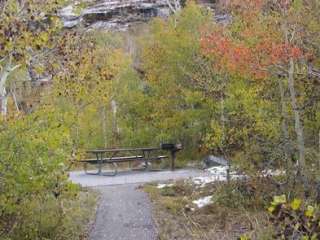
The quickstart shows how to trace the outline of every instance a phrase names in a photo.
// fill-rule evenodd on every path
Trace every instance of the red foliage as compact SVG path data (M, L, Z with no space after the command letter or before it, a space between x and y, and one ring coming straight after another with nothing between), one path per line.
M268 73L267 71L268 67L278 64L287 64L290 58L298 59L302 57L303 53L299 47L287 44L274 42L267 39L263 39L258 43L253 46L249 46L243 41L236 41L226 36L221 32L218 31L204 36L201 41L201 46L203 50L204 54L214 59L216 69L220 71L226 71L232 73L244 75L249 75L256 78L263 78L267 77Z
M243 10L250 9L250 11L254 9L256 10L260 10L263 6L265 4L265 0L231 0L229 1L225 1L225 5L234 9Z

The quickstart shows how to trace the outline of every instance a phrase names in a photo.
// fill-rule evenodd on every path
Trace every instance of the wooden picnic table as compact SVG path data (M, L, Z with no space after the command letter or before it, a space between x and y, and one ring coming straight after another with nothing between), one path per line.
M127 162L137 161L141 161L145 163L145 170L148 170L148 166L151 161L160 160L167 158L169 156L162 155L152 156L152 153L158 151L169 151L171 156L171 170L174 171L175 165L176 152L182 149L182 145L168 144L161 144L161 147L151 147L129 148L122 148L96 149L85 151L90 154L96 155L94 159L86 159L79 161L84 164L84 169L86 174L98 175L111 176L115 176L118 171L118 163ZM108 173L103 173L102 168L104 164L108 164L112 166L114 172ZM87 169L87 164L98 165L98 169L96 173L88 172ZM135 155L125 156L119 156L120 153L124 153L127 152L135 152Z
M117 152L134 151L148 151L161 150L161 148L153 147L146 147L144 148L118 148L112 149L114 148L106 149L102 149L88 150L85 152L90 153L100 153L113 152Z

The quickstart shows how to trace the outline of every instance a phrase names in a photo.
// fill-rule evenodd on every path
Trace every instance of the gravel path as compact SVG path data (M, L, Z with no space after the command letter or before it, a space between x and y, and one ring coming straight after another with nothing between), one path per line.
M101 192L101 196L99 204L95 223L90 235L90 240L156 240L157 236L155 227L153 223L151 212L151 204L146 193L138 189L139 184L148 182L184 179L191 177L205 176L209 174L201 170L191 169L183 169L185 170L149 172L123 172L114 177L102 176L86 175L82 172L70 172L70 178L74 183L78 183L83 186L92 187Z
M90 235L90 240L156 240L156 233L151 214L151 205L146 194L138 189L136 184L131 184L129 185L124 185L101 187L96 188L101 192L101 199L99 205L95 224Z

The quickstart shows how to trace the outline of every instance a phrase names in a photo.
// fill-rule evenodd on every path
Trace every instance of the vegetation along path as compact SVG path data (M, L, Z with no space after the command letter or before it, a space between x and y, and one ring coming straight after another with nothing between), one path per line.
M187 169L187 170L150 172L134 172L122 173L114 177L109 177L85 175L83 172L74 172L70 173L70 177L73 182L79 183L84 186L89 186L98 190L101 194L100 200L97 212L96 221L90 234L90 240L130 240L134 239L145 240L151 240L156 239L157 234L153 222L151 210L151 205L146 193L139 189L139 184L142 183L157 181L164 181L176 179L181 179L206 175L208 173L198 170Z

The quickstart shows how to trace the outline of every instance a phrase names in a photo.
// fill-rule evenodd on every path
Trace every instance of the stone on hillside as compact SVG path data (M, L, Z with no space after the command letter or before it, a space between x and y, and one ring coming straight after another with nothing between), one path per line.
M65 28L71 28L77 26L80 22L80 15L75 14L74 11L74 7L71 5L68 6L60 10L59 15L61 18Z
M226 161L226 159L222 157L218 157L211 155L210 155L206 157L203 161L206 168L217 166L228 166L229 164L227 159Z
M69 28L75 27L81 23L86 27L95 28L115 29L120 30L125 29L132 24L140 22L144 22L154 17L167 17L170 13L166 0L117 0L113 1L103 0L104 1L87 2L87 6L82 9L78 15L75 13L73 4L62 9L59 14L64 24L64 27Z
M76 1L72 4L60 10L59 14L64 24L64 28L72 28L81 24L87 28L113 30L125 30L132 25L138 23L145 22L155 17L160 17L165 18L169 16L171 12L167 0L83 0L81 1ZM214 20L222 24L228 24L231 20L231 16L227 14L216 14L214 10L215 6L215 1L209 0L198 0L199 4L211 11L213 11L214 16Z

